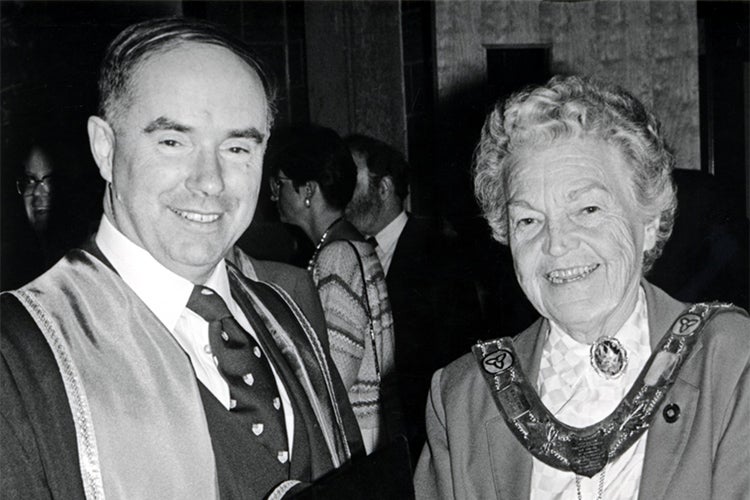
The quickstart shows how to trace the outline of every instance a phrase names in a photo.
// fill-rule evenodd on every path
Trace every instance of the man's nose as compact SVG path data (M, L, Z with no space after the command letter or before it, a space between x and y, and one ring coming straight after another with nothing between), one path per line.
M223 171L221 163L216 153L212 151L202 151L195 160L191 173L187 180L187 187L191 190L206 195L215 195L223 191L224 187Z
M48 194L51 190L51 185L49 180L46 180L42 182L38 182L34 185L33 190L34 194L42 194L40 193Z
M32 196L34 197L42 195L46 195L50 193L51 189L50 180L44 180L40 181L38 180L26 188L24 196Z

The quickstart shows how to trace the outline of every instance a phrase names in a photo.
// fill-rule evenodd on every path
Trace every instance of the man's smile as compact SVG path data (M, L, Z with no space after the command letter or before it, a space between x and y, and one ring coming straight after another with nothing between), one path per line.
M216 213L207 213L207 214L191 211L170 208L171 211L184 219L192 222L205 223L210 223L214 222L220 218L222 214Z

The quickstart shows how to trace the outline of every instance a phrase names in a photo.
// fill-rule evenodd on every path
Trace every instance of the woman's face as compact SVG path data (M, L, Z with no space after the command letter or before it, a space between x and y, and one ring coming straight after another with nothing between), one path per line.
M276 201L279 214L281 221L289 224L300 225L301 218L307 208L304 204L304 187L295 188L291 179L280 169L278 175L271 179L272 192L273 196Z
M601 335L614 335L634 309L640 279L643 251L654 247L658 219L647 223L635 204L631 186L630 171L621 153L612 146L596 139L564 139L542 147L532 146L518 156L509 178L508 191L509 241L517 277L527 297L539 312L559 325L578 341L590 343Z

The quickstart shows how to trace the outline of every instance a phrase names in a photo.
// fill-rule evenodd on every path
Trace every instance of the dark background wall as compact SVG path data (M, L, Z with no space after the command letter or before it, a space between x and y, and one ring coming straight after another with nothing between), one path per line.
M311 2L289 1L237 2L232 1L80 2L0 1L2 57L1 64L2 215L0 276L3 289L21 284L28 276L22 265L30 239L14 183L25 148L35 135L56 141L65 182L66 211L62 217L69 244L83 239L96 225L101 213L101 182L89 153L85 129L86 118L95 112L97 66L107 43L125 26L137 20L167 15L183 15L215 21L248 42L273 71L279 91L278 124L311 120L336 129L339 133L364 132L380 138L405 151L412 165L410 209L418 215L445 217L451 231L466 240L475 256L477 279L490 304L498 304L492 323L519 315L518 327L528 319L521 313L507 251L490 240L471 196L470 157L489 103L511 90L561 71L590 73L620 82L653 106L666 124L682 166L710 177L692 183L711 192L699 194L698 199L718 199L717 204L684 206L697 213L709 239L697 246L690 223L668 251L676 254L655 270L655 280L686 294L685 275L711 261L723 266L706 272L724 284L704 287L717 297L748 305L747 216L750 211L748 180L748 2L534 1L437 2L407 1ZM258 216L240 244L255 255L302 263L310 246L292 230L279 224L264 184ZM684 267L686 249L703 245L708 249L690 256L690 267ZM727 227L714 234L715 219ZM696 215L682 216L689 223Z

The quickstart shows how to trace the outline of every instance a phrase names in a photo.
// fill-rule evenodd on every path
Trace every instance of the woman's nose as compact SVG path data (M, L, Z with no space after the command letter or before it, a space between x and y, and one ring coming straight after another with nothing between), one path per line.
M564 254L576 245L576 237L572 228L564 221L551 221L547 223L546 232L546 240L545 251L552 256L559 256Z

